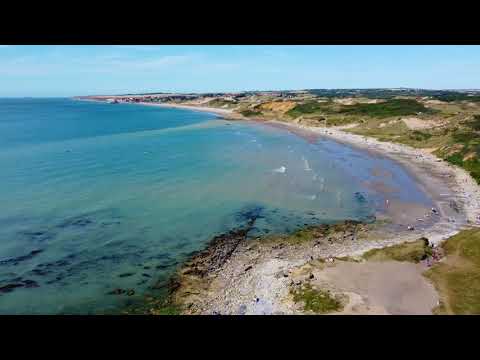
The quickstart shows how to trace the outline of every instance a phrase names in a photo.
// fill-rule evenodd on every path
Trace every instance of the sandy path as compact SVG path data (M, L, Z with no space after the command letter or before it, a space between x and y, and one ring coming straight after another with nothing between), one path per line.
M397 315L408 314L415 315L430 314L432 310L438 303L439 299L433 285L421 274L426 270L424 265L393 261L386 262L367 262L363 263L341 262L335 266L314 272L316 278L312 282L321 288L332 287L339 292L349 294L350 303L342 313L354 314L358 313L379 314L390 314Z

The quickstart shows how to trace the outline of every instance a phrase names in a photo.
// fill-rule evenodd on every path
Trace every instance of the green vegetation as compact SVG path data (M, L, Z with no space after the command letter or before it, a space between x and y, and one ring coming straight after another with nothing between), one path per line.
M258 116L262 114L261 113L260 111L256 111L248 109L246 110L240 111L241 114L246 117L254 116Z
M122 314L129 315L143 315L147 314L152 315L177 315L182 314L183 308L179 304L175 303L169 295L165 293L158 293L154 296L147 296L144 298L140 299L134 303L127 306L122 312Z
M263 93L248 93L239 100L231 101L220 98L209 101L209 106L234 108L244 116L287 121L300 118L300 124L308 126L341 126L351 124L358 124L348 131L357 134L376 138L381 141L400 143L414 147L428 149L441 158L468 171L480 185L480 94L473 92L469 93L441 90L407 89L399 89L310 89L307 94L284 93L289 95L288 102L295 102L295 106L284 113L272 111L268 105L262 110L262 104L267 105L272 102L280 102L277 97ZM432 124L431 127L411 129L401 119L406 116L415 116L420 121L427 121L426 125ZM341 98L354 98L360 102L352 105L344 105L333 100ZM385 101L374 103L361 102L368 98L385 99ZM428 107L422 102L429 99L438 99L444 101L440 104L428 102ZM296 240L302 240L301 234Z
M335 259L342 261L349 262L353 262L358 263L363 261L359 258L350 256L344 256L342 257L335 257Z
M313 229L305 228L306 229L302 229L295 232L291 235L286 237L285 239L287 243L301 243L311 241L314 237L314 233Z
M380 118L384 118L396 116L401 116L414 115L418 113L430 113L433 111L427 108L415 100L411 99L391 99L381 103L367 104L369 103L361 103L353 105L344 105L340 111L340 113L356 115L363 115Z
M449 147L437 153L447 161L453 164L461 167L468 171L473 178L480 184L480 136L475 131L475 127L480 126L480 120L477 114L472 122L465 123L467 126L471 126L473 127L461 130L459 129L454 131L452 135L452 142L451 146L455 146L460 149L454 152L449 152Z
M289 110L286 114L292 118L296 118L303 115L310 114L321 114L332 113L333 110L328 106L332 103L328 102L309 101L302 104L296 105L293 109Z
M480 162L478 157L473 159L465 160L464 161L462 153L456 153L449 156L445 159L450 163L461 167L468 171L473 178L480 184ZM478 148L477 150L477 156L478 156Z
M331 101L325 102L309 101L302 104L299 104L285 114L292 118L296 118L303 116L309 119L315 119L319 121L324 120L324 116L328 115L327 122L329 126L335 126L344 125L360 121L365 123L365 119L358 119L359 116L378 119L397 116L415 115L419 113L429 114L435 111L425 107L415 100L409 99L391 99L384 102L372 104L364 103L359 103L352 105L343 105L337 104ZM416 138L428 136L424 134L413 134Z
M302 244L317 239L326 239L328 238L333 241L337 241L347 235L351 235L355 231L359 234L367 225L358 221L348 220L343 222L332 224L327 224L307 226L296 231L288 235L273 235L264 237L262 242L278 243L281 242L292 245Z
M480 131L480 115L474 115L473 118L473 120L468 122L467 125L471 128L476 131Z
M387 121L370 116L361 120L360 125L348 131L356 134L373 137L381 141L400 143L419 148L427 148L434 149L437 156L468 171L475 180L480 184L480 115L471 113L478 108L465 109L451 116L446 116L450 110L458 105L442 105L442 111L434 114L426 114L425 119L432 121L437 121L438 126L422 130L411 130L399 119L394 119ZM363 105L373 105L371 104L358 104L352 106ZM381 105L389 102L374 105Z
M429 139L433 136L429 133L423 132L416 130L414 131L413 131L409 134L410 138L416 141L424 141Z
M444 261L435 265L424 274L429 278L435 285L441 296L441 306L436 312L442 314L480 314L480 229L472 229L470 230L465 230L447 240L442 246L447 257Z
M167 305L154 309L152 312L152 314L157 315L180 315L181 313L181 309L179 306L173 305L169 304L171 305Z
M322 314L333 312L340 311L343 307L341 300L337 297L331 295L329 291L320 290L314 289L310 284L306 284L301 287L297 289L292 289L291 292L294 302L297 303L302 302L304 305L303 309L306 311L311 311L315 313Z
M236 102L222 99L214 99L208 102L208 106L213 107L217 107L222 108L226 107L227 108L231 108L237 106L237 104Z
M373 249L367 252L362 257L367 260L380 261L386 261L391 260L412 262L417 263L431 255L431 249L428 244L428 239L422 238L414 242L410 242L379 249Z
M311 241L317 236L322 236L316 227L307 227L296 231L289 235L274 235L266 236L262 239L263 243L267 242L272 243L285 243L291 245L295 245L300 244Z
M451 94L446 94L434 96L435 99L446 102L466 101L473 102L480 102L480 96L476 95L473 96L471 95L460 93L449 93Z

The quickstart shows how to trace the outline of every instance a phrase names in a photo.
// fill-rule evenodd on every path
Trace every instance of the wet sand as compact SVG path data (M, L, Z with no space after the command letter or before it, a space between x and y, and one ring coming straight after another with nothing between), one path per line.
M358 148L370 152L374 156L386 156L401 164L417 182L420 187L427 193L434 203L437 214L430 212L421 217L417 210L412 212L410 227L418 226L423 227L424 223L432 223L431 227L418 231L411 231L411 236L402 234L398 240L414 238L421 236L427 237L432 243L437 244L467 227L480 225L480 188L473 178L464 170L448 163L438 158L427 151L410 147L405 145L383 142L370 138L345 132L340 128L319 128L287 123L280 123L283 127L306 130ZM394 205L390 204L392 208L389 213L395 219ZM405 214L405 208L396 215ZM278 121L273 122L278 125Z

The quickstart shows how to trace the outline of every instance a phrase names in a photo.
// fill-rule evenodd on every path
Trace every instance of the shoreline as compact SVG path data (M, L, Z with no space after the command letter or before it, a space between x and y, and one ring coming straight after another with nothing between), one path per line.
M471 226L480 226L480 187L476 182L464 169L450 164L430 153L424 150L411 147L402 144L378 141L374 138L354 134L343 131L344 127L333 127L327 128L306 126L301 124L272 120L264 120L245 117L239 114L235 114L232 109L220 109L191 105L167 104L155 104L140 102L144 105L177 108L195 111L209 112L218 115L228 116L227 119L252 121L270 126L281 127L294 132L299 130L303 132L325 137L367 152L386 157L400 164L416 181L434 203L441 216L439 220L427 229L421 232L421 236L427 237L435 246L465 228ZM450 211L453 203L461 207L460 215L465 216L465 221L460 223L449 221L456 214ZM414 231L409 234L401 236L400 242L407 241L412 238L419 235L419 231Z
M223 116L229 119L236 119L241 120L239 119L249 120L238 114L238 115L233 112L233 110L227 109L222 109L200 106L188 105L170 104L162 103L158 103L138 102L137 104L147 106L182 109L194 111L205 112Z
M380 141L373 138L347 132L345 127L315 127L275 120L245 117L229 109L218 109L201 106L162 103L158 104L139 102L138 105L167 107L206 112L222 116L227 120L246 120L269 126L279 127L301 136L316 138L323 137L396 162L408 173L431 200L435 206L427 222L415 224L414 228L394 231L381 221L371 225L346 221L338 224L313 226L300 230L299 234L308 233L308 238L298 240L295 234L251 239L247 238L248 229L233 229L212 239L207 248L195 254L179 268L169 285L170 293L167 306L177 307L182 314L304 314L306 309L302 309L293 296L312 286L328 291L345 299L344 307L334 314L430 314L439 303L438 293L423 275L429 266L427 261L415 264L390 261L383 263L369 263L362 257L367 251L426 240L436 250L443 241L465 229L480 226L480 187L466 171L443 160L424 150L400 144ZM163 312L152 309L148 313L159 314ZM403 303L404 292L409 300ZM398 299L398 292L402 293L402 299ZM253 218L249 226L255 223Z
M379 141L373 138L354 134L343 131L342 127L330 128L313 127L277 121L270 121L271 123L289 128L305 130L357 148L366 151L386 157L400 164L407 172L411 174L436 205L442 219L447 221L451 230L446 232L444 228L438 231L427 230L425 236L432 240L436 246L443 240L457 233L465 227L474 226L480 226L480 187L472 177L463 169L447 162L424 150L411 147L401 144ZM460 224L448 221L452 214L451 206L453 201L462 208L459 213L465 217L465 224ZM439 221L433 227L438 226Z
M426 262L416 264L388 261L384 263L366 262L362 257L367 251L426 240L435 250L445 240L467 228L480 226L480 187L465 170L450 164L423 150L345 132L340 128L318 128L278 121L243 118L267 125L281 127L291 131L312 133L397 162L409 173L426 193L435 205L435 222L423 229L392 231L383 224L376 224L371 229L365 224L357 224L348 230L349 221L326 227L322 225L302 230L313 233L313 237L301 243L288 243L294 236L280 236L272 241L269 237L250 240L246 238L236 239L233 250L226 252L231 246L231 238L226 234L214 239L205 250L194 256L177 271L169 299L170 303L180 308L182 314L305 314L306 309L294 300L294 295L312 287L326 290L344 301L343 308L332 313L339 314L431 314L440 303L439 296L433 285L423 274L430 265ZM397 303L395 295L399 292L405 293L407 300ZM356 234L364 234L362 241Z

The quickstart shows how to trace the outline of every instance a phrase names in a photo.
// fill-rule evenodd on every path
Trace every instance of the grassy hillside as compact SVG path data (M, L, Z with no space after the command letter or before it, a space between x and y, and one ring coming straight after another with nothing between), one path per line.
M320 115L328 113L330 114L336 112L332 108L332 102L328 102L308 101L308 102L301 104L296 105L293 109L290 110L285 114L293 118L296 118L300 116L316 114Z
M467 94L453 93L451 94L447 94L434 96L435 99L442 101L448 102L463 101L476 102L480 102L480 96L472 96Z
M386 261L391 260L412 262L417 263L426 258L432 254L431 249L428 245L428 240L424 239L419 239L419 240L392 246L380 249L373 249L367 252L362 257L367 260L378 261Z
M374 103L370 104L366 103L362 103L353 105L346 105L338 112L345 114L368 116L379 118L385 118L395 116L402 116L415 115L419 113L430 113L434 111L427 108L422 104L412 99L391 99L381 103Z
M437 311L440 314L480 314L480 229L472 229L463 231L447 240L442 246L447 256L445 261L436 264L429 270L425 274L435 285L441 296L441 304Z
M382 141L402 143L410 146L429 149L436 155L453 164L466 169L480 184L480 106L461 107L457 102L440 107L442 109L432 109L419 115L413 116L416 122L423 126L415 128L408 127L403 117L393 116L386 118L379 118L371 115L362 118L357 127L349 130L354 133L376 138ZM383 109L376 112L386 114ZM411 109L419 109L415 104ZM373 105L385 105L385 103ZM357 104L363 106L368 104ZM391 114L389 109L387 112Z

